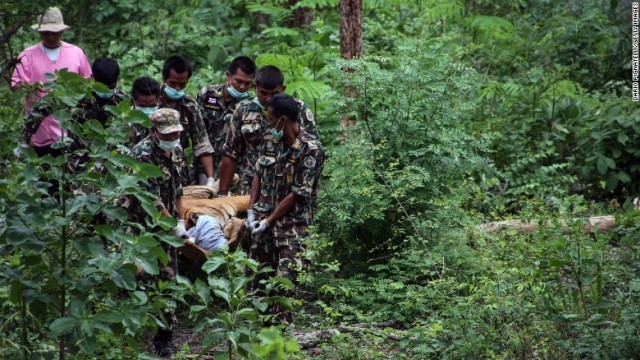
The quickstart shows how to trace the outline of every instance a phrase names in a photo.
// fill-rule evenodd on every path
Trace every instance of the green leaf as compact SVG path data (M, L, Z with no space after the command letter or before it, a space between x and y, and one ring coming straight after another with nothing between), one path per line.
M121 313L109 310L108 310L97 313L93 318L97 321L109 323L119 323L123 321L124 317L125 316Z
M253 299L251 302L254 307L260 311L264 313L267 309L269 305L265 302L261 300Z
M218 297L224 300L230 305L231 305L231 295L228 293L224 291L215 289L217 290L213 290L214 294Z
M49 327L51 332L51 337L58 337L58 336L70 333L79 323L78 319L66 316L57 319L52 322Z
M159 272L159 270L157 258L150 253L138 255L135 259L136 263L140 265L145 273L152 275L157 275Z
M198 279L197 279L195 283L195 286L196 292L201 302L205 305L209 303L210 296L210 292L209 288L202 280Z
M605 159L601 157L599 157L597 163L597 168L599 172L599 173L603 175L607 173L608 169L608 165Z
M226 262L225 258L221 256L210 256L207 261L203 264L202 268L206 273L210 274L214 272L221 266L225 264Z
M590 307L591 310L602 309L608 309L613 307L617 304L613 301L609 300L603 300L599 302L598 303L591 306Z
M135 290L136 286L136 281L135 277L137 270L136 266L132 264L124 264L116 270L111 273L112 280L115 282L118 287L128 290Z

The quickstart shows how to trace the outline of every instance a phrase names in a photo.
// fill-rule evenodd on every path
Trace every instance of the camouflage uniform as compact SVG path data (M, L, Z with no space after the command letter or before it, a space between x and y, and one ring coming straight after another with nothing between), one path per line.
M31 137L36 133L41 124L44 119L51 114L51 110L46 107L40 106L36 106L26 118L21 130L21 137L20 142L24 144L30 144Z
M193 146L194 162L198 164L198 157L208 154L213 154L214 151L208 137L206 128L203 120L201 111L195 100L190 95L186 95L181 99L177 100L175 104L161 104L159 108L170 108L178 111L180 115L180 122L185 130L181 135L181 143L183 150L189 147L189 137ZM183 174L183 184L196 184L197 178L195 175L195 169L190 170L185 160L185 165L187 168L187 172Z
M230 122L234 111L240 101L233 98L228 104L224 98L224 90L225 84L218 85L210 85L203 88L197 96L197 102L201 107L204 121L209 137L210 142L214 150L214 166L216 170L216 177L219 177L219 166L223 154L222 152L228 132Z
M171 153L168 158L159 147L150 135L132 148L130 154L140 162L155 164L162 171L162 177L148 180L147 191L158 196L154 204L158 211L167 210L174 218L178 218L178 212L176 198L182 196L183 192L181 178L184 162L184 157L182 149L179 144ZM160 268L159 278L166 281L173 281L177 272L177 249L165 245L169 259L168 265ZM178 322L174 312L165 312L164 316L170 329L159 329L153 341L172 341L172 326ZM130 201L128 211L132 220L144 225L146 213L134 196ZM156 278L144 273L141 278L147 283L153 282ZM173 114L157 113L152 114L153 119L161 117L169 117ZM162 121L172 121L166 119Z
M126 99L126 95L120 89L116 89L114 95L108 99L103 99L94 95L91 99L82 99L73 111L73 117L74 121L78 126L82 126L86 122L90 120L98 120L104 127L108 120L113 114L104 108L107 106L116 106L122 101ZM69 134L74 141L70 147L71 153L69 156L67 168L70 174L77 174L84 170L89 160L89 141L76 134Z
M171 158L164 156L164 152L159 148L154 140L150 135L134 146L131 150L131 156L135 158L140 162L155 164L162 172L162 178L148 179L147 191L158 196L154 204L159 212L165 209L174 217L178 217L175 198L182 196L182 187L181 178L183 169L183 162L184 156L180 145L171 153ZM144 223L145 211L140 207L130 208L129 213L136 222Z
M107 121L112 115L105 107L109 105L115 106L128 97L117 87L114 94L110 99L103 99L97 96L95 96L90 99L83 99L79 102L77 107L82 110L77 118L79 124L81 124L88 120L94 119L100 121L102 125L105 125Z
M125 145L128 149L131 149L149 135L149 128L144 126L141 124L135 124L129 123L129 132L128 139Z
M249 194L253 177L255 173L255 165L259 155L262 143L262 136L267 128L267 118L266 110L262 110L254 100L244 100L237 105L232 117L224 149L224 153L237 161L236 173L240 175L240 181L238 185L238 194ZM319 137L317 127L312 113L306 104L300 100L296 100L300 106L300 126L305 129L306 133L316 139Z
M276 276L282 276L296 283L298 269L303 265L300 255L303 245L302 240L309 236L309 226L312 221L311 207L316 194L325 159L325 154L321 143L312 136L301 129L297 139L289 148L285 148L284 141L274 142L272 133L265 134L261 153L256 165L256 171L261 180L260 194L257 202L253 208L258 214L260 219L268 217L278 206L287 195L292 192L300 196L299 200L290 212L273 222L261 237L257 238L251 246L251 256L262 264L267 265L276 270ZM280 321L291 322L291 314L276 307L274 311L279 313Z

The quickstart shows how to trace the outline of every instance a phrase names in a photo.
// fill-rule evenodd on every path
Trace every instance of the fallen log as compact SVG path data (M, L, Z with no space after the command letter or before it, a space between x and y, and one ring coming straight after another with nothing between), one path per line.
M392 328L395 329L402 329L403 327L402 323L397 320L390 320L377 324L359 323L350 325L342 326L335 328L319 330L307 333L299 333L295 334L296 339L300 348L304 350L313 348L322 343L331 342L332 337L340 333L370 332L377 336L385 337L387 339L397 341L401 340L402 336L395 334L386 333L378 329Z
M539 223L525 222L521 220L503 220L505 221L500 221L481 224L477 226L478 229L487 233L491 233L503 231L516 231L518 235L528 234L537 231L540 226L544 226L549 224L543 222ZM582 222L581 228L586 233L593 233L597 232L604 233L608 232L615 228L615 220L614 216L595 216L584 219L573 219L572 222ZM567 221L561 221L562 231L566 233L570 232L570 227L567 223Z

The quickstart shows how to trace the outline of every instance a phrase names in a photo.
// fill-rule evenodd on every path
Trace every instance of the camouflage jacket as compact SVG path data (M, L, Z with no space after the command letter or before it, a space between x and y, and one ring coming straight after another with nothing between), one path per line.
M109 105L116 106L122 101L126 99L126 95L120 89L116 89L115 95L108 99L103 99L94 95L91 99L82 99L73 111L73 118L76 125L81 126L86 122L90 120L98 120L104 127L113 114L104 108ZM89 160L89 148L90 144L88 140L76 134L70 134L70 137L74 140L70 148L72 152L67 160L69 160L67 168L71 174L76 174L84 170Z
M37 106L37 102L31 112L27 116L24 121L21 131L21 137L20 142L25 144L29 144L32 136L36 133L41 124L45 118L51 114L51 110L49 108L42 106Z
M234 111L240 101L233 99L229 103L225 102L223 89L225 84L210 85L203 88L197 96L197 103L201 106L204 121L211 144L214 150L214 154L217 160L221 157L223 148L227 135L230 121Z
M244 194L249 194L252 179L255 172L255 165L259 155L262 143L263 134L267 128L267 118L265 113L253 99L248 99L240 102L234 112L229 126L229 130L223 151L227 155L235 159L237 163L236 173L240 175L239 193ZM318 139L318 130L312 113L308 107L300 100L296 100L300 105L300 126L305 129L306 133L314 138Z
M301 237L308 235L308 228L311 223L311 207L316 196L319 182L325 160L325 153L321 143L305 131L301 130L295 142L287 148L284 141L274 142L271 133L264 134L264 140L259 158L256 164L256 172L260 178L261 184L258 201L253 208L260 214L260 218L265 218L275 210L290 192L300 195L300 199L291 211L270 225L272 236L276 246L283 246L296 245Z
M186 94L184 97L173 104L161 104L158 108L170 108L176 110L180 113L180 122L185 129L182 133L181 138L181 144L183 149L189 148L189 137L193 148L193 153L195 157L207 154L213 154L213 148L209 140L200 108L194 99Z
M173 216L177 218L176 198L182 196L183 191L181 183L181 173L184 169L183 152L181 147L179 146L171 153L171 157L165 156L163 151L158 147L152 138L148 136L132 148L130 154L140 162L155 164L162 172L162 177L152 179L148 179L147 191L158 196L154 203L159 212L165 209ZM134 220L144 224L145 212L140 205L138 201L131 201L129 205L128 211Z
M110 105L117 105L128 97L118 88L117 88L114 95L108 99L103 99L95 95L90 99L82 99L77 106L81 111L76 115L77 123L82 124L87 121L93 119L100 121L103 126L105 125L107 121L112 115L110 112L105 109L105 106Z

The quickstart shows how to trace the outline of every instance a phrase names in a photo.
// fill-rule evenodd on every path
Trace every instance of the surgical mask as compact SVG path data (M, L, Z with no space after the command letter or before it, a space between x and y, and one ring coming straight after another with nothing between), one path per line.
M185 89L179 90L177 90L165 84L165 88L164 90L167 95L172 99L174 100L178 100L184 97L185 95Z
M235 99L237 100L241 100L249 97L250 95L249 96L248 92L241 92L234 88L233 85L229 85L227 88L228 93Z
M96 91L95 92L97 96L103 99L109 99L113 97L117 88L114 88L105 93L100 92Z
M277 143L282 139L283 135L283 130L282 128L279 132L277 129L278 124L279 126L280 120L279 118L277 123L276 123L276 127L272 128L271 132L274 138L273 140L275 144L276 143Z
M263 110L265 110L265 107L263 106L258 98L259 97L255 97L253 101Z
M177 139L173 141L166 141L159 139L158 140L158 146L161 150L169 152L171 152L177 147L180 142L180 138Z
M144 107L134 106L134 109L137 110L141 111L147 115L147 116L151 116L158 108L157 106L153 107Z

